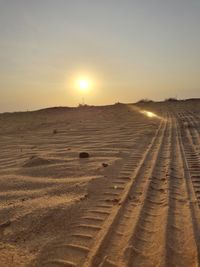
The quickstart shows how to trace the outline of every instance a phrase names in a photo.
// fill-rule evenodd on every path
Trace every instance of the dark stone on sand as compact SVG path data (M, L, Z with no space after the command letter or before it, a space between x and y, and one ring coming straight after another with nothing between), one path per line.
M79 158L89 158L90 156L88 152L80 152L79 154Z
M102 165L104 168L109 166L108 165L107 163L106 163L102 163Z

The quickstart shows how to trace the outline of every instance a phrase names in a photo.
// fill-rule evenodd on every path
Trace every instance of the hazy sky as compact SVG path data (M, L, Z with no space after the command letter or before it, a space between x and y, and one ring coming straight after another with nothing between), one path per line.
M91 87L84 97L87 104L107 104L117 102L133 102L144 97L159 100L168 97L178 96L179 98L200 97L200 0L194 0L0 0L0 112L16 110L30 110L42 107L63 105L76 106L81 100L83 94L74 87L74 81L81 75L86 75L92 80Z

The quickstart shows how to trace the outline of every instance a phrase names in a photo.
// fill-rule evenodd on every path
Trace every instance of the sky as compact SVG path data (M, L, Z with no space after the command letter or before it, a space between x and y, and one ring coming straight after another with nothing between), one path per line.
M200 0L194 0L44 0L0 0L0 112L11 111L31 110L53 106L76 106L82 102L93 105L104 105L119 102L132 103L144 98L160 100L170 97L187 98L200 97ZM90 85L87 92L80 91L75 84L79 78L88 79Z

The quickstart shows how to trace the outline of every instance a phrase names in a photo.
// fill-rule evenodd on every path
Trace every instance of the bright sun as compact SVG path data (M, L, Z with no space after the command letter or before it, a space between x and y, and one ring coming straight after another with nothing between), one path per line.
M86 91L89 87L89 82L86 80L79 80L79 87L82 91Z

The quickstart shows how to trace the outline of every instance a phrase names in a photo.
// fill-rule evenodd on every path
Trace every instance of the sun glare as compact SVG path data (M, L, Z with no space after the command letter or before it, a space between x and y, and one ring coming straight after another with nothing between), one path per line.
M79 80L78 85L79 83L79 89L83 91L87 91L89 87L89 81L87 80Z
M148 111L143 111L141 112L147 116L147 117L151 118L158 117L155 113Z
M151 118L156 116L157 115L151 112L147 111L147 116Z

